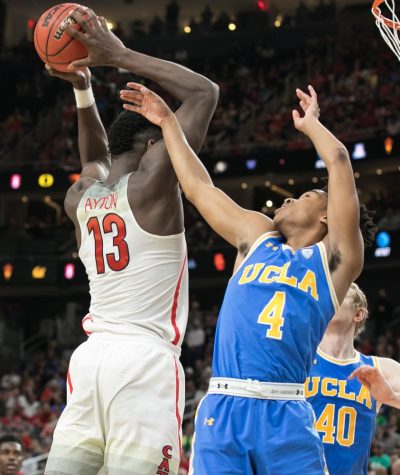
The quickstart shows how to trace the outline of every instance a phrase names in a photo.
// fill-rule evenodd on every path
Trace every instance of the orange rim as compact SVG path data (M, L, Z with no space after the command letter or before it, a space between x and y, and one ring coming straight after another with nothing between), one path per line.
M400 29L400 23L396 22L394 22L383 16L381 11L379 7L386 0L374 0L372 7L372 12L378 21L383 21L389 28L397 30Z

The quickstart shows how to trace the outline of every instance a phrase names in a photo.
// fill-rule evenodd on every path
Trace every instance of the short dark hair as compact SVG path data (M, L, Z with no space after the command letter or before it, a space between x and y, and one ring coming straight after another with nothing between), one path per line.
M22 448L24 448L23 444L20 438L12 434L7 434L0 437L0 446L5 443L16 443L20 444Z
M374 241L375 235L377 231L377 227L374 222L373 218L375 214L375 211L369 210L365 204L360 203L360 228L362 235L364 243L364 248L372 246ZM328 185L321 189L327 193L328 193ZM358 196L360 196L360 190L357 189ZM325 177L324 181L326 182L329 180Z
M143 148L143 154L146 150L148 140L153 139L157 141L162 138L161 128L155 125L139 114L131 111L122 111L117 117L111 125L108 133L109 147L109 151L112 158L117 157L122 154L137 149Z

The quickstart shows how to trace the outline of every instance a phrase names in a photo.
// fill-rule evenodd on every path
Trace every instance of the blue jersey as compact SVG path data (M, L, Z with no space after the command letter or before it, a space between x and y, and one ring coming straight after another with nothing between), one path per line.
M268 382L303 383L310 372L317 347L322 338L328 324L338 306L329 271L326 252L324 244L320 243L294 251L278 233L271 232L262 236L255 242L246 258L229 282L219 316L214 346L213 377L227 377L241 379L252 379Z
M375 421L378 407L376 402L371 396L367 388L357 380L347 380L348 376L358 367L362 365L376 366L376 358L363 355L357 352L356 357L350 360L339 360L331 357L318 349L315 362L305 386L307 400L312 404L316 417L315 428L319 433L323 443L327 465L330 475L367 475L370 450L375 431Z

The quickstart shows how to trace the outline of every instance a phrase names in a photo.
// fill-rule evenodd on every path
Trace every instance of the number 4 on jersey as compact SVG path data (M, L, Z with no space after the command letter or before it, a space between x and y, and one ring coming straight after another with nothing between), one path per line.
M127 243L124 239L126 236L126 226L124 220L116 214L110 213L103 218L102 225L102 229L97 217L91 217L87 223L87 227L89 234L93 233L95 244L95 256L97 272L99 274L105 273L105 266L103 248L103 238L102 231L104 234L118 231L113 237L113 246L117 247L118 251L118 259L115 252L106 254L106 258L109 268L114 271L121 271L129 264L129 251Z
M258 323L268 325L270 326L266 333L267 337L282 340L282 327L284 323L283 311L284 311L286 295L285 292L277 291L268 303L264 308L260 314L258 318Z

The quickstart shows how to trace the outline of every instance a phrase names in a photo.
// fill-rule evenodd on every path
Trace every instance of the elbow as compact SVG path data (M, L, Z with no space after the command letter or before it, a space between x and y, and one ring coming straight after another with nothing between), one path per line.
M219 86L215 83L209 80L207 80L207 82L201 90L200 92L202 96L204 101L206 101L215 108L219 98Z
M334 150L332 154L333 161L340 162L338 163L345 161L350 161L350 157L349 153L347 149L344 145L341 145Z

